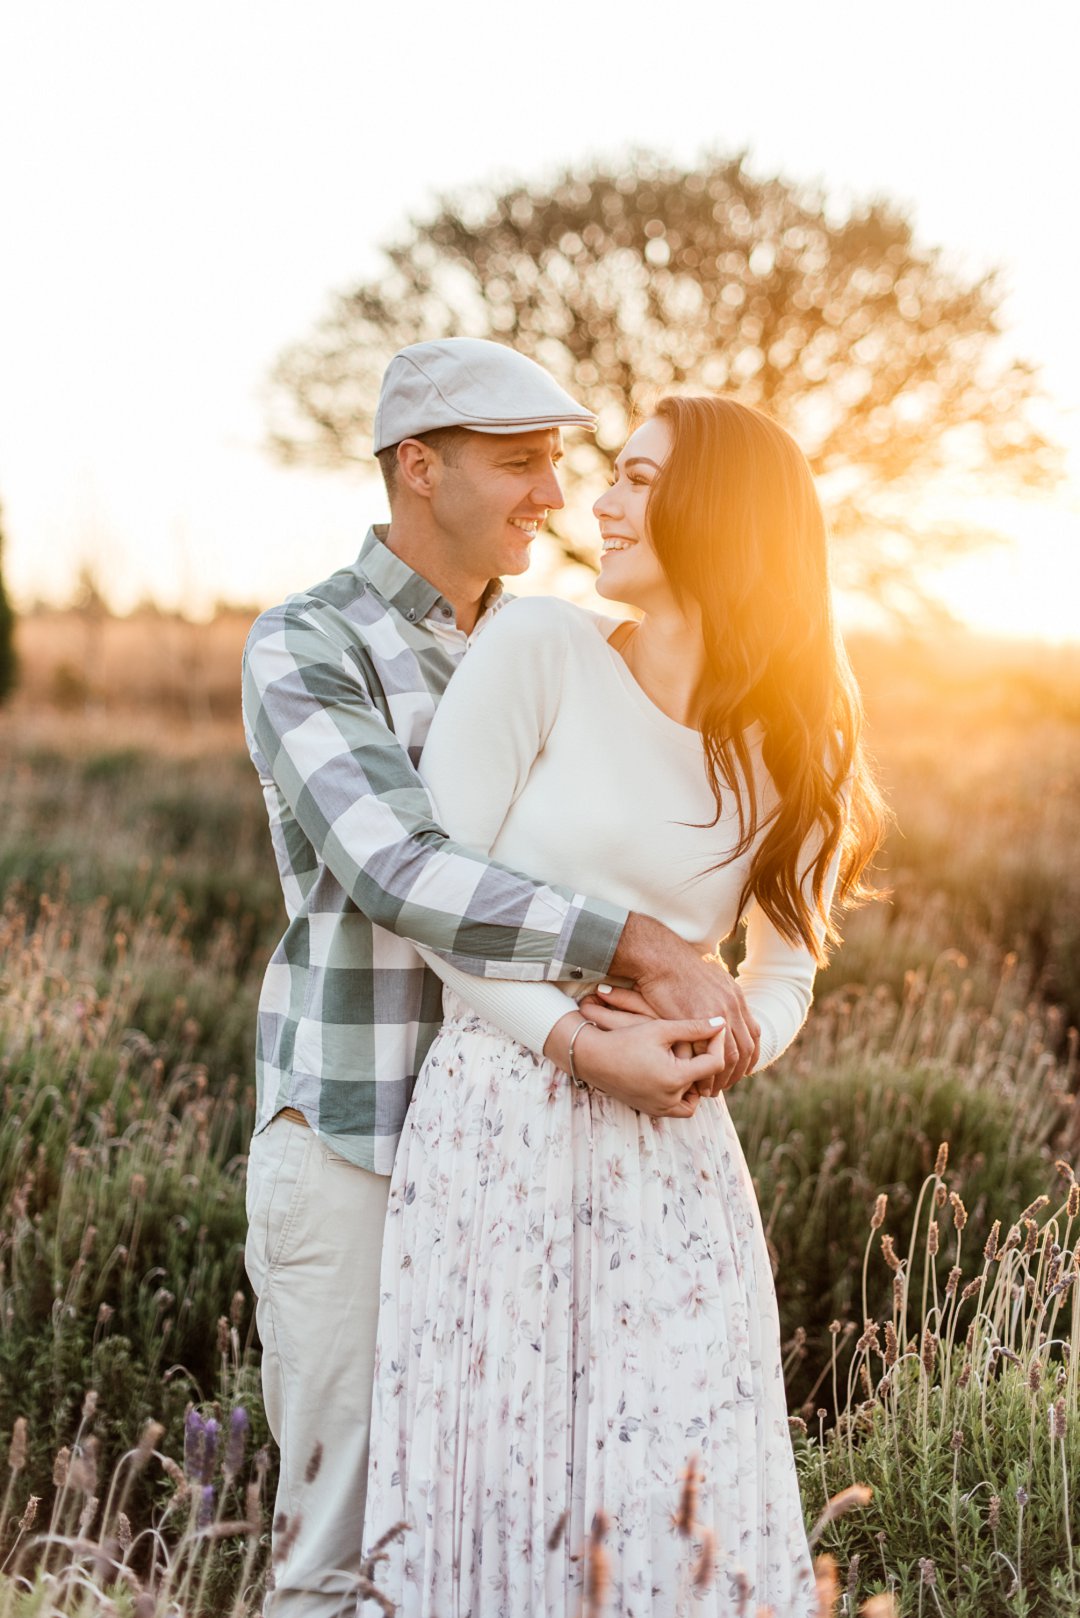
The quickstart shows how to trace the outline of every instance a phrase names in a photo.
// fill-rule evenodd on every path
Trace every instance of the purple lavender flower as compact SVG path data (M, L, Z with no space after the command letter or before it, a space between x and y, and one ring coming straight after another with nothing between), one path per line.
M207 1486L212 1480L217 1456L220 1433L220 1424L214 1417L206 1420L204 1429L205 1435L201 1481Z
M205 1418L193 1407L188 1410L185 1420L184 1443L184 1471L191 1481L207 1485L211 1482L216 1462L220 1432L220 1423L213 1418Z
M231 1479L236 1477L243 1467L247 1438L250 1428L250 1424L247 1412L243 1407L236 1407L231 1411L224 1461L224 1473Z
M204 1529L209 1527L213 1522L215 1510L215 1491L213 1485L205 1485L201 1490L197 1515L197 1527Z
M185 1417L184 1434L184 1470L187 1477L193 1480L203 1478L203 1462L206 1446L206 1423L198 1411L192 1406L188 1410Z

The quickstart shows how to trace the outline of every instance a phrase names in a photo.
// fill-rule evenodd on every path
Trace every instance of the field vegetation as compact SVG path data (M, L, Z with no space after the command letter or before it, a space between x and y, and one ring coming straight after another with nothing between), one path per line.
M1080 1119L1075 1025L1080 1017L1080 879L1071 832L1080 783L1080 654L1004 647L952 638L855 644L872 745L898 820L879 873L892 898L853 915L801 1041L775 1070L743 1085L732 1100L773 1248L807 1521L820 1521L824 1598L841 1612L946 1614L961 1618L1080 1618L1080 1404L1077 1386ZM237 669L245 615L197 626L149 613L124 621L89 614L32 616L21 625L22 691L0 718L0 1083L0 1437L8 1459L0 1551L0 1613L255 1613L266 1576L274 1469L257 1388L257 1345L242 1260L244 1156L252 1118L251 1039L261 968L282 921L261 796L239 734Z

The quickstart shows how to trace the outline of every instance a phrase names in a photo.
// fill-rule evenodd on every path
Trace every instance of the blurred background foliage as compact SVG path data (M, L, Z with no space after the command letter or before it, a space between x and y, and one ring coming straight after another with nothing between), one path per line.
M752 174L741 154L682 168L640 151L618 168L581 165L546 184L520 184L447 196L384 249L380 273L337 296L315 329L281 356L271 384L270 441L284 460L336 467L367 463L380 376L393 351L410 342L461 334L499 339L532 356L598 412L597 438L567 446L568 510L551 521L568 555L589 563L591 540L575 490L596 492L632 421L666 390L727 390L775 415L797 436L816 472L835 538L836 577L842 586L870 595L893 614L916 614L931 602L917 565L985 543L987 532L931 507L930 492L1005 494L1054 481L1060 455L1038 424L1036 375L1000 342L1002 289L992 275L970 279L940 249L920 244L903 209L881 198L841 210L812 188Z

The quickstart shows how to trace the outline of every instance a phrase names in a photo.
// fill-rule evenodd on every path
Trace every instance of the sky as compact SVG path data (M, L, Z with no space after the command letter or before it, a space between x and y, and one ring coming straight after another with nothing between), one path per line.
M374 7L369 0L212 0L41 0L0 8L0 231L0 485L7 584L17 603L70 597L80 567L90 565L110 602L125 611L145 596L204 615L219 600L264 605L351 560L369 523L386 513L376 479L279 468L264 452L266 379L280 350L309 330L333 294L377 270L379 249L446 189L548 174L565 165L650 147L689 163L705 152L748 149L753 169L824 184L836 199L884 194L910 208L922 240L942 245L962 270L1003 269L1010 346L1039 364L1070 471L1057 493L995 512L1016 544L952 567L938 582L951 606L976 627L1053 638L1080 637L1080 326L1071 298L1080 246L1071 187L1080 140L1074 73L1080 30L1074 3L910 0L901 8L854 0L589 5L563 0L515 9L493 0Z

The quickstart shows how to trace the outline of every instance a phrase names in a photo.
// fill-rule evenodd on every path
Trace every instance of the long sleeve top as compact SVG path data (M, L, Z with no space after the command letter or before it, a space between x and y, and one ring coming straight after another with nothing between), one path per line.
M356 563L259 617L244 649L243 706L248 747L261 779L288 918L287 928L266 969L260 998L256 1049L257 1131L286 1106L300 1110L317 1134L357 1165L388 1175L416 1074L441 1021L441 986L417 957L411 939L446 952L465 972L542 980L605 970L627 917L617 907L489 862L475 843L455 843L438 821L416 767L436 706L469 642L440 591L392 553L373 529ZM505 609L496 589L475 644L480 646Z
M647 696L607 639L616 625L555 598L530 598L508 604L456 673L431 726L420 769L450 835L510 866L656 917L706 954L732 931L753 850L717 868L738 840L738 813L734 794L727 794L716 822L716 802L707 778L701 734L667 717ZM746 950L736 975L761 1030L760 1068L775 1060L801 1028L811 1003L815 964L808 948L788 943L753 901L746 912ZM602 979L527 984L471 977L426 950L423 956L449 987L503 1031L539 1053L556 1021L576 1006L575 998ZM760 757L760 734L755 727L748 738L763 806L775 803L775 792ZM831 900L838 861L834 860L825 894Z

